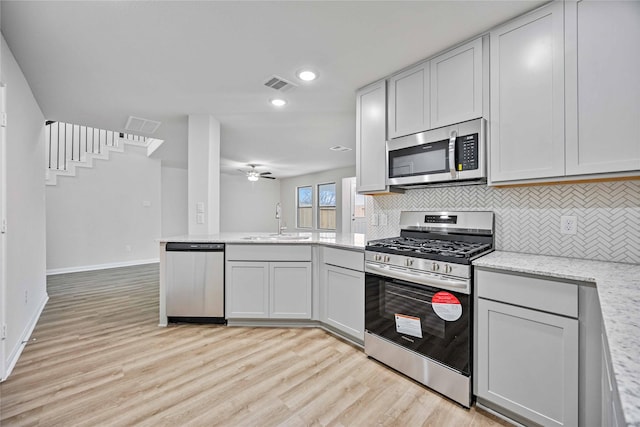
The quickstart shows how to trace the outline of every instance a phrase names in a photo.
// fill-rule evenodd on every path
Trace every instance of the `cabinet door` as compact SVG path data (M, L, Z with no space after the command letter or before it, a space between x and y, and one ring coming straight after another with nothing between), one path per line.
M393 76L389 80L388 119L388 125L389 139L424 131L430 128L430 62L425 62Z
M640 170L640 46L640 1L581 1L566 3L567 75L567 117L566 166L568 175L617 172Z
M386 81L381 81L359 90L356 94L357 99L356 108L356 183L357 191L361 193L387 192L386 179L387 175L386 142Z
M265 262L244 262L228 261L226 265L225 298L225 310L227 318L268 318L269 314L269 263Z
M510 22L490 33L490 50L491 74L490 97L491 113L490 174L489 178L491 182L557 177L564 175L564 59L563 3L555 2L548 6Z
M601 335L602 344L601 371L601 378L602 400L601 412L602 416L601 421L601 426L615 427L627 425L622 411L615 379L611 363L609 350L606 336L603 331ZM602 328L604 331L604 324Z
M362 342L364 338L364 273L324 264L322 282L323 311L324 317L320 320Z
M477 338L478 354L478 396L541 425L578 426L578 320L483 299L478 299L478 334Z
M431 76L431 127L436 128L482 117L482 99L483 89L482 84L483 80L482 69L482 37L430 60Z
M311 262L277 262L275 263L270 263L270 318L311 319L312 296Z

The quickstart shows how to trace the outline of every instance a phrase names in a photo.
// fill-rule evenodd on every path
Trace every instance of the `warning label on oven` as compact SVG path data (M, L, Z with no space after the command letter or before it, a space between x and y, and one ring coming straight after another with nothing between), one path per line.
M396 313L395 315L396 329L398 333L412 336L416 337L421 338L423 337L422 333L421 324L420 318Z
M462 305L455 295L444 291L439 291L432 298L432 307L435 313L441 318L446 321L454 321L459 319L462 314Z

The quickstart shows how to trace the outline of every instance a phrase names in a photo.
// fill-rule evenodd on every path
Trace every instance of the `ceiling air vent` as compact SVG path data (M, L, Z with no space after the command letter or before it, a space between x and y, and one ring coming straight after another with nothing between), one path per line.
M132 132L138 132L150 134L154 133L158 128L162 122L142 118L131 116L130 115L125 126L125 130Z
M280 91L286 91L296 86L295 84L280 77L274 75L265 82L264 85L273 89Z

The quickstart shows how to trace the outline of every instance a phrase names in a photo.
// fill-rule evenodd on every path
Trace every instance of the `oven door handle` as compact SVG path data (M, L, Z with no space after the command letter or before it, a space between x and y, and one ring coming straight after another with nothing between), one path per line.
M458 291L466 294L470 294L470 287L467 281L457 280L449 280L438 277L429 273L414 273L409 270L386 265L382 265L368 262L366 264L365 272L376 273L398 279L410 281L432 287Z

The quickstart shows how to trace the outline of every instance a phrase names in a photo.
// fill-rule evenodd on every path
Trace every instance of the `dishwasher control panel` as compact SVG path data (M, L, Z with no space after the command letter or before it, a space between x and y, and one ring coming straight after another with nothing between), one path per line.
M224 251L225 245L224 243L210 243L188 242L170 242L166 244L166 250L169 251Z

